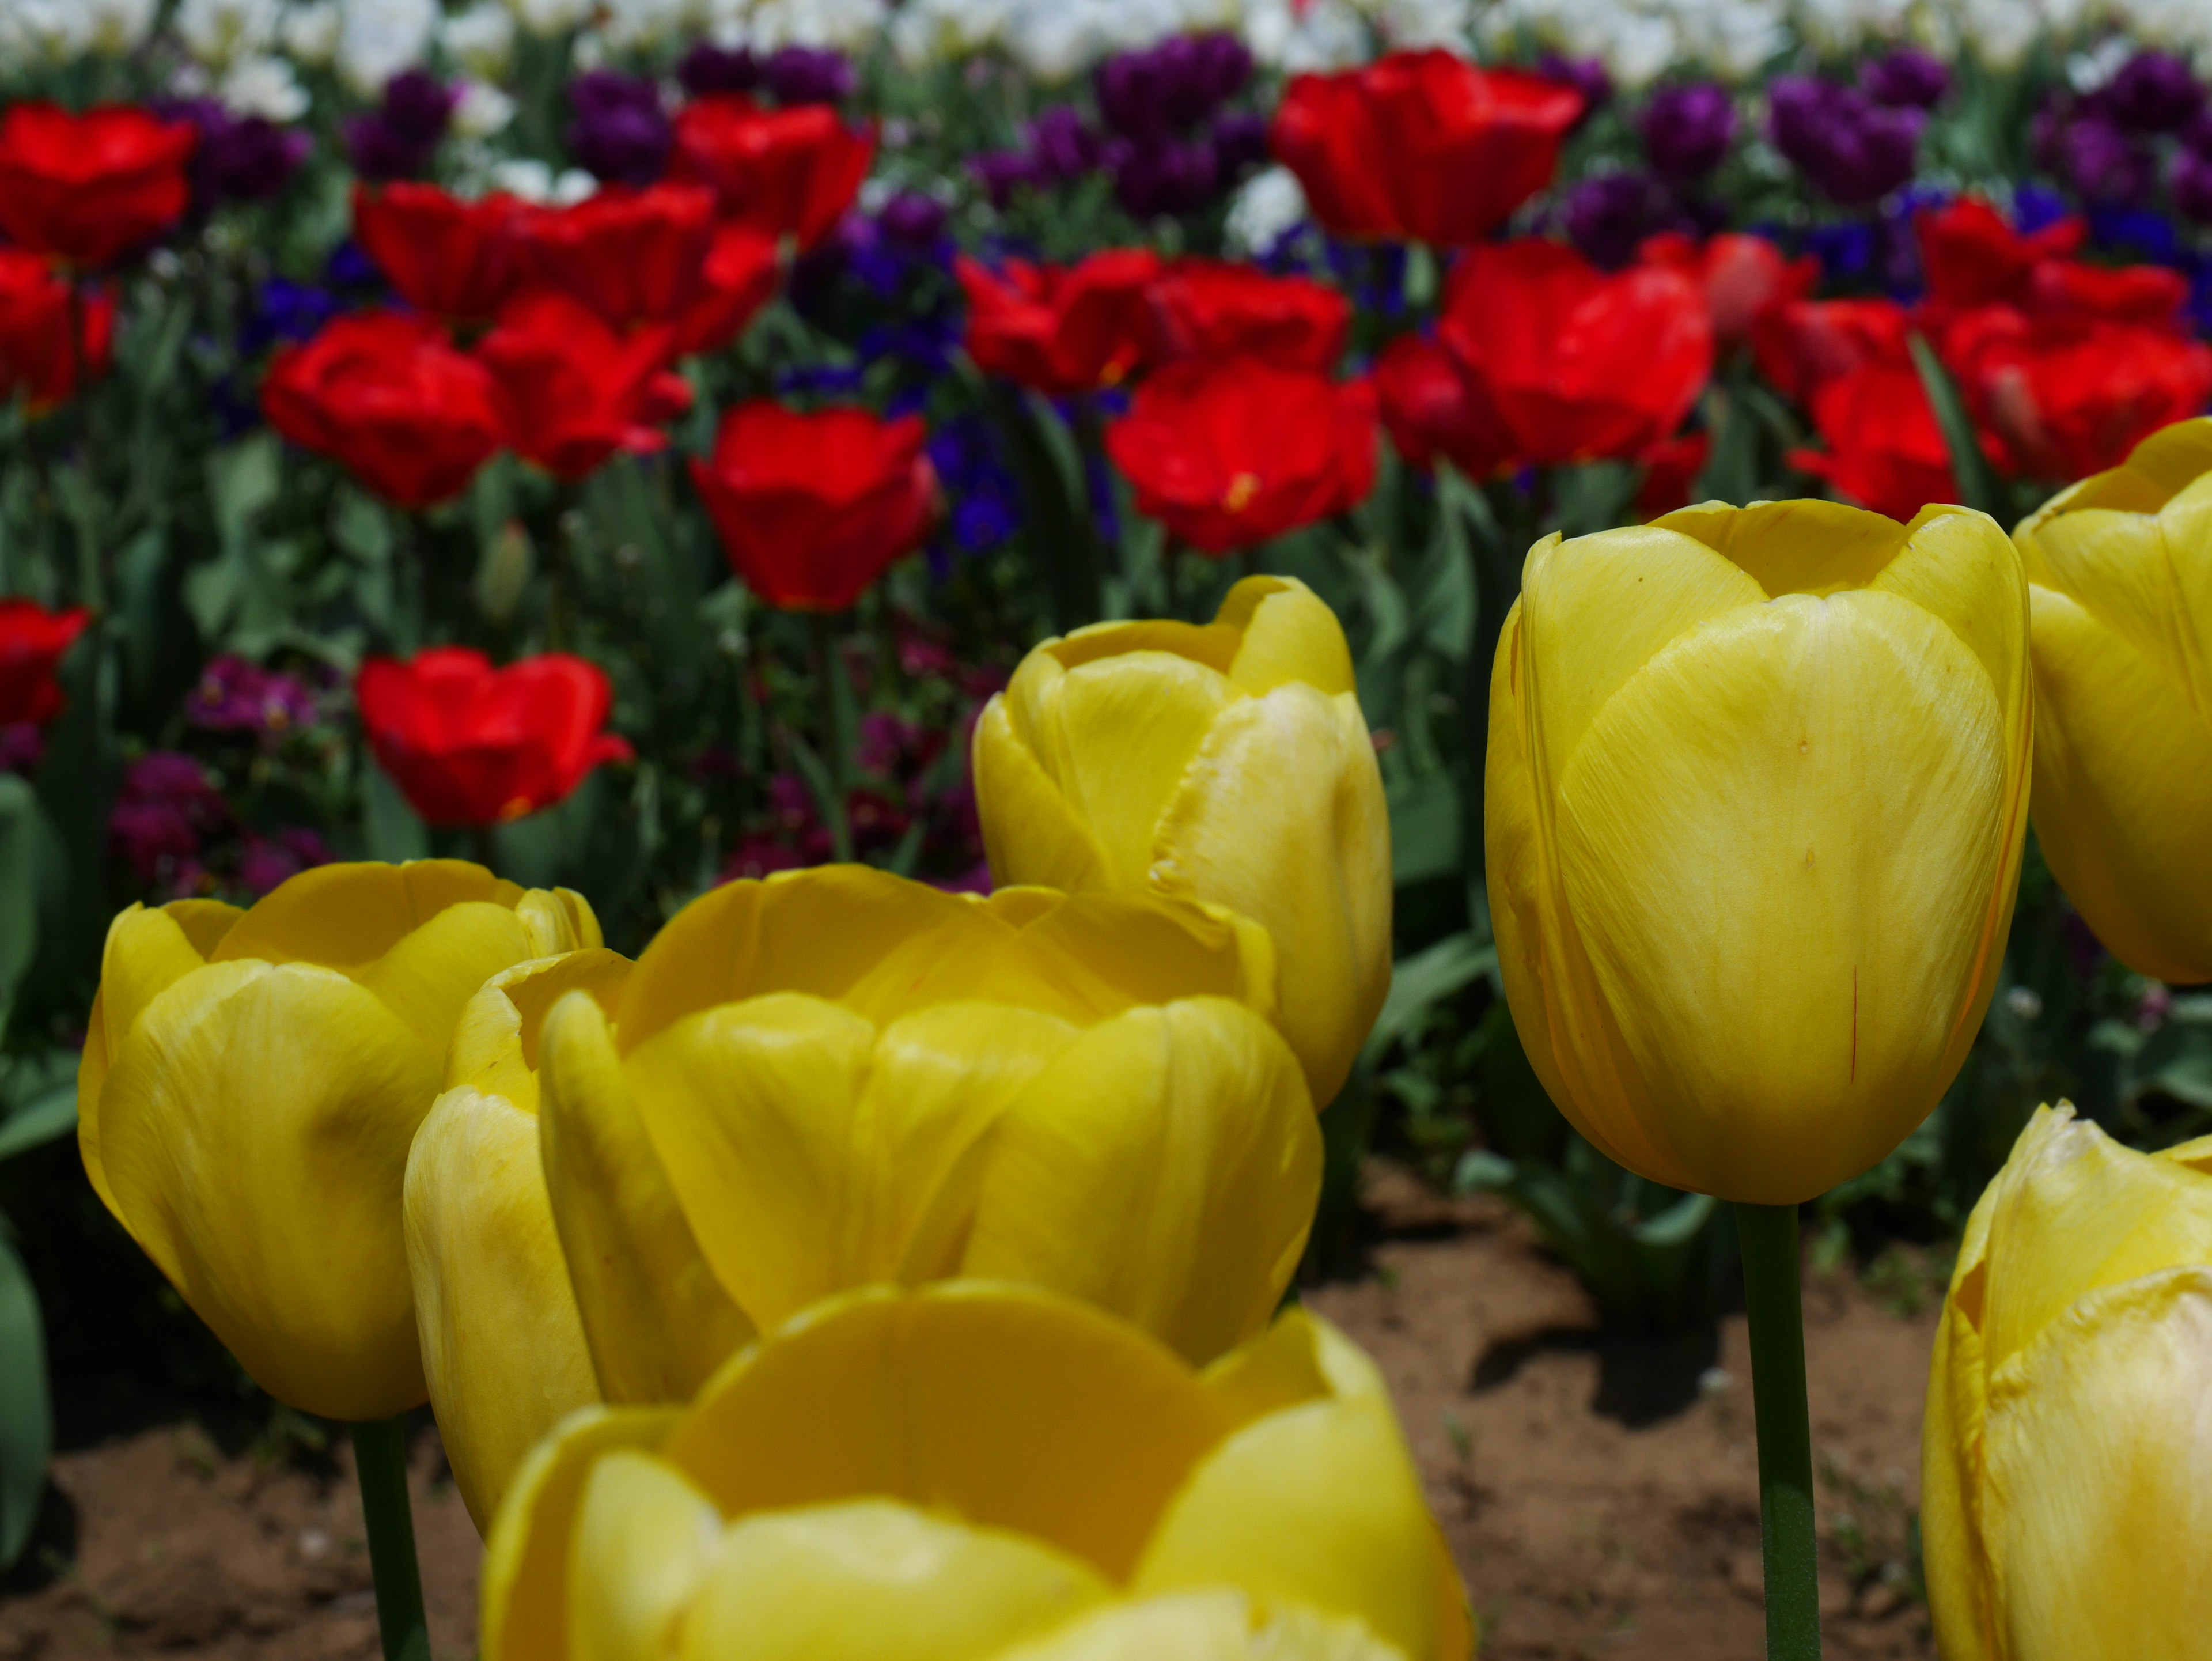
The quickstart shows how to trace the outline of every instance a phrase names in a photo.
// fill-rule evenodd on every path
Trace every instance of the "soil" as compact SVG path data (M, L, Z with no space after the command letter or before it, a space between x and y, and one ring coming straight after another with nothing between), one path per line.
M1480 1617L1489 1660L1752 1661L1762 1653L1759 1532L1747 1349L1740 1314L1691 1335L1644 1339L1604 1331L1573 1275L1542 1252L1518 1216L1488 1202L1442 1203L1401 1171L1370 1171L1370 1239L1361 1275L1313 1290L1308 1299L1368 1349L1383 1368ZM227 1452L190 1421L134 1431L60 1454L33 1556L0 1586L0 1661L71 1661L157 1652L190 1661L364 1661L377 1654L374 1609L349 1451L341 1441L323 1455ZM1920 1409L1936 1313L1922 1282L1890 1276L1881 1300L1848 1272L1806 1281L1814 1444L1820 1475L1824 1625L1831 1654L1850 1658L1933 1658L1908 1531L1917 1503ZM416 1517L435 1661L472 1656L478 1543L425 1417L413 1443Z

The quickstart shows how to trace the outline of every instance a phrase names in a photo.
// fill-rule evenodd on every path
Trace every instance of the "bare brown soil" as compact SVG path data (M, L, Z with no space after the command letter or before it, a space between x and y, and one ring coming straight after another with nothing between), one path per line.
M1591 1661L1753 1661L1763 1651L1747 1348L1740 1316L1699 1338L1642 1340L1604 1334L1574 1277L1540 1252L1516 1218L1482 1204L1443 1206L1387 1171L1370 1187L1382 1232L1362 1279L1319 1288L1310 1300L1370 1350L1384 1369L1482 1620L1490 1661L1586 1657ZM18 1571L0 1598L0 1661L70 1661L158 1653L191 1661L368 1661L377 1651L366 1550L345 1449L318 1469L225 1455L187 1423L143 1431L58 1458L40 1566ZM1906 1572L1905 1527L1917 1494L1917 1439L1934 1310L1898 1315L1845 1275L1808 1280L1806 1297L1815 1457L1822 1466L1823 1607L1830 1652L1844 1658L1927 1658L1935 1654ZM478 1542L426 1425L414 1447L416 1519L436 1661L472 1656Z

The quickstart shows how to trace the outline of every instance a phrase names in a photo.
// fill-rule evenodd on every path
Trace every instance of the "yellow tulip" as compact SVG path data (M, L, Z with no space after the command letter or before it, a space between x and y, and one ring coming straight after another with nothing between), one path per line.
M763 1661L1462 1661L1474 1648L1464 1600L1379 1377L1363 1354L1323 1322L1294 1309L1252 1342L1200 1373L1146 1335L1088 1305L1031 1288L958 1281L915 1291L877 1286L828 1300L735 1359L687 1409L585 1409L532 1455L503 1504L484 1561L481 1652L487 1661L626 1661L742 1654Z
M1485 825L1492 909L1510 1007L1533 1064L1562 1111L1606 1154L1650 1179L1738 1202L1784 1206L1807 1200L1880 1160L1931 1110L1967 1054L1994 987L2014 896L2025 828L2031 728L2026 588L2015 550L1983 514L1929 507L1908 525L1829 502L1690 508L1644 526L1535 545L1493 669Z
M88 1175L109 1209L258 1382L277 1398L309 1413L356 1421L385 1418L423 1401L425 1387L402 1232L400 1193L410 1141L436 1095L448 1040L464 1006L489 977L518 962L599 942L598 923L580 896L520 889L465 862L427 861L407 865L342 864L303 872L246 911L204 900L125 910L110 928L79 1076L80 1143Z
M2212 1433L2208 1430L2207 1379L2212 1378L2212 1137L2148 1157L2118 1146L2064 1105L2039 1110L1970 1217L1936 1339L1923 1431L1922 1530L1931 1612L1944 1661L2207 1661L2212 1649Z
M1050 1287L1115 1311L1202 1362L1261 1328L1296 1269L1319 1187L1320 1135L1297 1061L1271 1024L1273 970L1267 936L1244 919L1165 900L1003 890L988 900L947 894L863 867L843 866L725 885L690 905L652 943L622 989L617 1008L573 992L553 1006L539 1042L540 1122L552 1205L605 1399L629 1402L684 1399L742 1337L672 1358L668 1300L694 1250L750 1329L769 1330L824 1296L859 1285L971 1275Z
M2142 443L2124 465L2069 487L2022 524L2015 533L2031 582L2033 653L2037 697L2033 811L2039 841L2053 873L2095 934L2137 973L2186 984L2212 981L2212 417L2165 428Z
M990 868L1000 883L1036 883L1074 892L1152 893L1220 904L1259 922L1273 937L1281 979L1279 1025L1304 1067L1314 1101L1325 1107L1342 1086L1383 1001L1390 980L1391 863L1388 817L1371 740L1358 703L1349 651L1334 614L1301 584L1289 578L1250 577L1235 586L1211 626L1147 621L1090 627L1033 650L980 720L973 745L975 782Z

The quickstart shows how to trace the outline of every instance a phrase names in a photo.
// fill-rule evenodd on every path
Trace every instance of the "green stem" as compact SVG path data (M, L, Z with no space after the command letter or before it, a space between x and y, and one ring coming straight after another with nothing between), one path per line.
M848 862L854 857L848 803L852 763L849 705L850 693L839 654L836 626L830 614L814 611L808 615L815 677L823 714L822 755L835 800L823 804L836 862Z
M430 1661L430 1651L407 1485L407 1419L403 1414L384 1421L353 1423L349 1427L362 1502L385 1661Z
M1814 1507L1801 1299L1797 1208L1738 1204L1735 1208L1741 1249L1753 1366L1769 1661L1818 1661L1820 1653Z

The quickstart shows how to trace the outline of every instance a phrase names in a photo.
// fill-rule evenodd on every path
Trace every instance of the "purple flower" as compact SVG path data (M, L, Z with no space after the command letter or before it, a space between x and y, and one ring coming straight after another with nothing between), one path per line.
M1236 111L1223 114L1214 124L1212 139L1224 182L1238 178L1247 171L1265 165L1270 155L1268 125L1265 117L1255 112Z
M2154 179L2154 166L2149 153L2136 143L2115 123L2098 116L2081 116L2063 124L2051 137L2051 167L2081 199L2098 205L2124 207L2139 204L2149 195Z
M206 730L255 733L273 742L299 727L313 725L319 715L316 701L306 684L293 675L266 670L240 656L228 654L212 660L184 703L188 722Z
M1170 137L1141 143L1119 138L1108 146L1107 164L1114 174L1115 199L1134 217L1144 219L1190 213L1206 206L1219 192L1220 175L1218 156L1209 139L1186 140Z
M994 205L1003 211L1021 190L1038 188L1043 184L1036 163L1026 151L982 152L969 158L968 167L981 184Z
M1135 140L1155 139L1185 131L1207 119L1248 83L1254 66L1249 49L1234 35L1216 33L1172 37L1148 49L1116 53L1098 66L1094 84L1102 119L1109 130Z
M2186 62L2162 51L2145 49L2129 59L2100 92L2103 111L2122 129L2134 132L2166 133L2185 127L2205 106L2205 94Z
M2201 223L2212 224L2212 156L2184 149L2177 154L2169 181L2174 207L2182 214Z
M565 147L579 165L603 181L642 186L661 176L672 142L672 127L662 106L659 88L652 80L597 69L578 77L568 85L568 98L574 117L564 135Z
M884 237L911 248L933 249L945 235L950 215L946 205L927 193L909 190L897 192L885 203L878 216L878 223Z
M1043 111L1029 127L1027 149L1041 182L1054 185L1073 182L1091 173L1099 164L1103 148L1099 138L1072 106L1057 106Z
M1535 63L1534 72L1540 78L1571 88L1583 95L1583 106L1575 125L1578 127L1611 102L1614 88L1601 58L1570 58L1548 51Z
M854 72L844 55L835 49L787 46L771 54L763 70L763 80L777 102L783 106L839 103L852 94L856 84Z
M1841 205L1856 206L1874 203L1909 179L1916 166L1917 141L1926 118L1920 110L1879 107L1855 88L1813 76L1778 76L1770 87L1770 135L1777 149L1806 174L1815 188Z
M212 193L220 199L236 202L265 202L278 194L307 158L313 141L306 132L278 125L260 116L248 116L203 132L202 143L194 160L195 171L203 171Z
M1733 99L1726 88L1714 82L1694 82L1661 89L1646 106L1638 124L1652 167L1662 178L1677 186L1689 184L1711 173L1725 158L1737 127Z
M695 98L750 92L760 82L760 65L749 50L724 48L702 40L689 49L677 67L677 77L689 96Z
M330 863L335 856L319 834L304 827L279 828L272 839L248 831L237 870L237 882L257 899L266 895L302 870Z
M20 721L0 727L0 771L27 776L36 770L44 755L45 745L43 731L36 721Z
M410 70L394 77L387 85L378 110L352 118L344 127L348 150L356 172L368 179L380 180L413 178L427 171L447 131L459 94L422 70Z
M228 807L196 758L174 751L151 751L130 764L109 819L109 846L128 861L142 884L151 885L166 879L178 891L198 886L198 855L206 840L227 829L232 819Z
M1681 225L1681 212L1663 182L1646 173L1618 172L1594 176L1577 184L1568 194L1564 211L1565 228L1572 244L1593 263L1609 270L1627 265L1645 237Z
M1863 65L1858 76L1859 88L1878 105L1896 108L1930 109L1942 100L1950 89L1950 74L1946 65L1931 53L1910 46L1901 46Z

